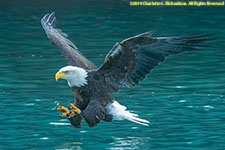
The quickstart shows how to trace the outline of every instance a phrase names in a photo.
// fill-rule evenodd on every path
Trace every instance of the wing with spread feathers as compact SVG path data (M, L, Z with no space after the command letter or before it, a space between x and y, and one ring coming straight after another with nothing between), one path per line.
M204 42L209 40L213 40L208 38L209 35L201 34L195 34L183 36L171 37L152 37L153 31L151 31L126 39L120 43L117 43L107 55L104 62L102 66L98 69L97 74L101 77L105 79L109 92L117 92L122 84L128 87L133 87L145 78L147 74L148 74L156 67L162 62L164 61L166 57L172 54L178 54L187 51L193 51L197 50L201 47L206 46L201 44Z
M62 32L62 30L55 28L56 24L56 19L55 14L54 12L50 14L46 14L41 20L42 27L43 27L47 35L47 36L51 42L53 44L57 46L67 61L69 65L83 68L87 70L96 69L96 66L82 55L78 50L78 49L68 38L67 40L68 35L66 33Z

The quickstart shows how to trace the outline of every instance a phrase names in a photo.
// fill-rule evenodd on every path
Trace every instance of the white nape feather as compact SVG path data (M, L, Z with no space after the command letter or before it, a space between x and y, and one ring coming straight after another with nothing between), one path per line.
M62 72L66 72L67 75L62 78L65 79L66 79L68 83L69 86L72 87L77 86L75 87L80 87L85 85L88 84L87 81L87 79L86 79L88 75L87 71L86 71L83 69L78 67L72 66L67 66L62 68L58 71Z
M112 104L108 104L107 108L109 112L113 117L114 120L123 120L125 119L133 122L136 123L147 126L150 126L147 124L151 123L149 121L139 118L137 114L132 113L128 111L126 107L120 104L116 101L115 100Z

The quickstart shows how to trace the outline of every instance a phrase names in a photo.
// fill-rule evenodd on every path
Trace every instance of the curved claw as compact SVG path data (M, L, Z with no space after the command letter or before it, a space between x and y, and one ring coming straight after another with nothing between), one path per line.
M71 112L69 116L72 117L73 117L77 114L75 112Z
M57 110L63 111L62 112L62 116L68 116L70 113L69 109L59 104L57 104L58 106Z
M81 112L81 110L75 106L75 105L71 103L70 106L71 109L72 111L71 115L73 112L75 117L76 114L80 114Z

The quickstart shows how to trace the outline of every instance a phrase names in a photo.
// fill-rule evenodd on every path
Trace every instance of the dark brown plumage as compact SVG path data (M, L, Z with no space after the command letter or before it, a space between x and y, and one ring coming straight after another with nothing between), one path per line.
M88 72L87 85L79 87L73 87L72 89L76 98L75 105L81 110L81 114L69 118L73 126L77 128L81 128L81 120L84 118L90 127L96 126L101 120L111 121L113 118L106 108L106 106L114 101L110 93L115 93L119 91L120 86L133 87L141 81L156 67L167 58L166 57L173 54L178 54L187 51L194 51L204 46L202 43L211 39L207 37L211 35L201 34L201 33L183 36L171 37L152 37L154 32L151 31L126 39L120 43L117 43L107 55L103 64L98 68L81 54L73 43L67 39L67 35L60 30L55 28L56 20L54 13L45 15L42 19L41 23L50 41L57 46L67 61L69 65L79 67L84 69Z

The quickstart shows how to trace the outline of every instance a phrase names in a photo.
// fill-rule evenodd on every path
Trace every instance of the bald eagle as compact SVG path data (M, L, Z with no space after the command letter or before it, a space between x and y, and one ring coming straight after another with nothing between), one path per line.
M174 54L178 54L187 51L194 51L204 46L202 43L211 39L208 38L209 34L204 34L200 33L196 34L182 36L168 37L153 37L153 31L146 32L126 39L119 43L116 43L107 55L103 64L99 68L97 66L86 58L79 52L77 47L67 38L67 34L56 28L56 18L54 12L50 14L46 14L41 20L41 23L49 40L58 47L62 54L68 62L68 66L62 68L56 73L55 78L56 80L61 79L67 80L68 84L72 89L75 96L75 103L70 105L71 110L58 104L58 110L62 111L62 115L67 117L75 128L81 128L81 122L83 118L91 128L95 126L102 120L104 121L121 120L126 119L136 123L148 126L149 121L139 118L138 115L130 112L122 105L115 101L111 94L119 92L120 86L125 86L129 88L133 87L141 81L168 56Z

